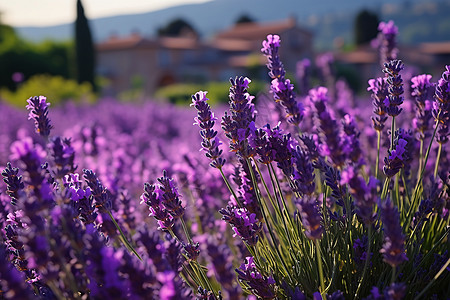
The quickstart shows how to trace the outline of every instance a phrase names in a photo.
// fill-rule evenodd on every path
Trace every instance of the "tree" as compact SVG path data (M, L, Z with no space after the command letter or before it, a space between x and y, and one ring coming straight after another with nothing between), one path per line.
M378 28L379 20L377 15L367 10L363 10L358 13L355 19L354 28L354 40L356 45L360 45L368 43L377 36L378 32Z
M172 37L183 36L198 36L197 32L196 31L191 24L189 24L186 20L179 18L177 18L168 23L165 27L160 27L158 30L158 36L168 36Z
M84 13L84 9L82 5L81 0L77 0L77 16L75 24L75 47L76 67L77 79L79 83L85 82L89 82L92 86L94 90L96 90L95 79L95 51L91 33L87 18Z
M240 16L235 22L235 24L254 23L256 21L253 18L246 14L244 14Z

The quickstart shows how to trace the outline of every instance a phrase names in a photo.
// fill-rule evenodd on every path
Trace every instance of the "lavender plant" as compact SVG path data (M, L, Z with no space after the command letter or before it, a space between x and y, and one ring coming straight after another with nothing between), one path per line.
M42 96L27 99L31 126L15 123L21 116L1 103L0 134L0 162L4 184L0 188L0 257L0 297L7 299L281 299L444 299L449 295L450 261L448 253L450 175L448 168L449 65L436 85L425 75L413 77L411 98L405 94L401 74L403 67L394 43L397 30L393 23L382 24L385 77L368 81L374 108L373 126L360 121L371 115L370 98L357 107L342 109L325 87L310 88L306 62L299 65L300 97L295 96L293 84L287 79L279 50L282 46L280 36L269 35L263 43L262 54L267 57L273 100L283 105L291 128L257 114L259 101L247 91L252 80L243 76L230 79L229 108L210 108L205 90L192 95L192 105L195 110L152 103L130 104L102 101L93 106L52 108L50 121L48 100ZM409 100L417 107L413 126L401 121L401 105ZM314 119L314 126L300 126L310 114ZM384 131L387 118L392 118L391 131ZM3 111L15 118L8 124L3 117ZM379 155L384 156L383 172L379 172ZM421 144L417 160L414 135ZM92 117L95 110L104 113Z

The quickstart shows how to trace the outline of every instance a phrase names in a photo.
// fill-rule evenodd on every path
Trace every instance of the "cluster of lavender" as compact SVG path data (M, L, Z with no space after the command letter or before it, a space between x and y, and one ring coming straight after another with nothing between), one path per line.
M265 97L257 100L247 92L251 81L247 76L230 79L229 107L211 108L204 90L192 96L194 110L152 103L126 104L105 100L91 106L74 107L71 103L51 110L49 119L49 104L44 96L28 98L29 123L23 113L0 103L0 163L4 185L0 185L0 297L7 299L241 299L369 299L444 298L449 294L450 262L448 254L450 175L449 158L447 149L450 94L448 65L436 84L428 74L419 74L411 79L411 92L403 88L408 84L395 44L397 29L392 22L380 24L380 46L385 76L368 81L372 96L350 105L352 96L343 83L334 77L332 56L326 54L315 62L322 71L324 86L311 87L311 62L307 59L298 64L299 97L294 92L294 82L287 78L282 62L281 37L270 34L263 43L262 52L268 61L272 102L281 107L288 116L267 120L258 114L259 106L267 106ZM382 172L378 173L380 156L384 156ZM393 122L388 131L385 124L388 119ZM365 123L372 115L373 127ZM284 126L283 119L296 126ZM414 116L413 124L408 120L406 116Z

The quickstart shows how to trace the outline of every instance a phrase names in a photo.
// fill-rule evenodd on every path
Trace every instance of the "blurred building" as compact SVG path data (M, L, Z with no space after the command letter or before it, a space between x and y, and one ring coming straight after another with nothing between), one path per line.
M133 87L133 82L140 79L145 95L151 95L160 87L174 83L214 81L225 81L234 76L254 74L266 64L266 59L260 52L262 42L268 34L279 34L283 43L280 49L280 55L288 71L294 72L295 63L305 57L312 58L312 34L298 25L293 17L279 22L269 23L248 23L238 24L217 34L209 40L202 40L194 35L184 35L177 37L169 37L147 38L135 33L125 37L118 37L112 36L107 40L97 45L97 60L98 74L109 79L110 83L110 92L114 94L128 90Z

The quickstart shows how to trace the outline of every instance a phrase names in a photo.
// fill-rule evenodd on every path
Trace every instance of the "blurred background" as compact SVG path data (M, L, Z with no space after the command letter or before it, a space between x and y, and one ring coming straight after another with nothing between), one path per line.
M125 101L148 99L165 99L174 103L188 103L191 95L199 90L208 90L210 98L220 102L228 101L228 78L241 75L250 77L253 81L251 93L261 90L267 81L266 60L260 53L261 42L269 34L280 34L282 42L281 56L290 78L295 79L298 64L307 59L313 64L320 64L324 57L332 60L335 74L344 79L354 91L361 93L367 89L367 79L380 75L379 55L370 42L377 36L379 22L393 20L399 29L399 58L418 72L426 72L438 76L442 73L444 65L450 63L450 0L381 0L365 1L355 0L337 1L283 0L279 1L261 0L173 0L169 1L113 0L50 0L32 1L26 0L4 1L0 2L0 98L4 101L22 106L31 95L45 94L55 104L69 99L84 102L91 102L100 97L110 96Z

